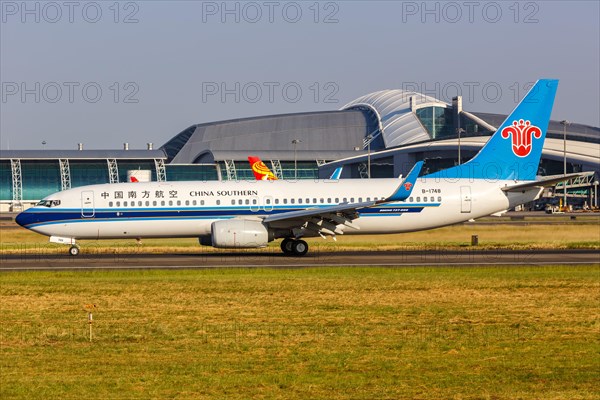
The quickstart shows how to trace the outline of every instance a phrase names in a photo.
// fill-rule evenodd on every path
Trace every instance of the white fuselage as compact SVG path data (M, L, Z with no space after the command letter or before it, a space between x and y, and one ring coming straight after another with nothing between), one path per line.
M304 209L384 199L394 192L400 181L396 179L366 179L364 180L279 181L195 182L164 182L107 184L87 186L56 193L46 198L61 203L51 207L37 206L28 210L25 227L44 235L76 239L199 237L210 234L212 222L226 219L239 218L259 220L269 214ZM520 193L505 193L500 189L506 185L514 185L516 181L501 181L491 182L481 179L456 179L450 182L431 178L418 178L410 196L406 201L383 204L358 210L359 216L353 223L357 230L340 225L338 229L348 234L373 234L396 233L429 229L457 223L503 211L536 198L541 189L533 189Z

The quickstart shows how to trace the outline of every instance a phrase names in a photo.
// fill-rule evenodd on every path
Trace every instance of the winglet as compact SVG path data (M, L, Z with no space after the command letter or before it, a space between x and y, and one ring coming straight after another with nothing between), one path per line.
M384 200L386 202L399 201L403 201L407 199L410 195L423 165L423 161L418 161L413 167L406 177L391 196Z
M334 180L339 180L343 169L343 166L339 166L341 167L337 167L330 177L329 179Z

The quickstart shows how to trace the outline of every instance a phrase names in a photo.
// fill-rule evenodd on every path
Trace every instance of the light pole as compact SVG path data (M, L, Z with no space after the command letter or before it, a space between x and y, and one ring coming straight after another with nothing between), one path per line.
M368 149L368 166L367 164L368 179L372 178L371 177L371 164L370 155L371 157L370 148L370 144L373 138L373 136L374 135L370 134L366 137Z
M303 141L299 139L294 139L290 142L294 145L294 161L295 181L297 178L297 145Z
M563 149L564 153L563 168L563 174L566 175L567 171L567 166L566 145L567 141L566 136L566 130L567 126L571 123L567 120L563 120L560 122L563 126ZM563 182L564 194L563 206L566 210L567 204L567 182L565 181Z
M595 208L598 208L599 204L598 199L598 186L600 183L597 179L593 184L594 186L594 194L595 204Z
M458 135L458 165L461 165L461 133L465 133L466 132L465 130L461 128L457 128L456 130Z

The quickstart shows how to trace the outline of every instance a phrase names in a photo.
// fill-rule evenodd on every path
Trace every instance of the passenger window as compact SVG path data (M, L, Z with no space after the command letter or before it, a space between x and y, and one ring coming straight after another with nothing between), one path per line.
M147 200L145 203L146 206L149 206L150 204L149 200L148 202Z
M366 200L367 202L371 201L370 197L367 197Z
M441 196L438 196L438 202L441 202L442 200Z
M427 198L425 195L423 198L423 202L427 202Z
M203 200L202 199L200 203L202 206L205 205L205 201ZM196 204L195 200L194 202L194 206Z
M327 198L327 203L331 203L331 201L332 203L331 198Z
M354 203L354 198L351 198L350 201L352 203Z
M257 204L257 200L255 199L253 199L252 202L253 205L256 205Z
M300 197L298 200L298 204L302 204L302 200Z
M189 206L190 205L190 201L188 200L186 200L185 203L186 206Z
M324 202L324 198L320 198L320 203L323 204Z
M243 204L243 200L241 199L239 199L238 202L239 205L242 205Z
M283 199L283 204L287 204L288 202L287 198Z
M435 200L434 196L431 196L430 201L432 202L436 201Z
M111 202L113 201L109 202L109 207L113 207L113 202Z
M335 198L335 203L339 203L339 198Z
M153 206L157 206L157 201L153 201Z
M271 204L271 200L270 199L266 199L266 204L269 205Z
M416 197L416 201L419 202L420 202L420 197L418 197L420 196Z
M173 205L173 201L171 199L169 202L169 206L172 206Z
M220 200L216 200L216 205L220 205L221 204Z
M195 200L193 200L192 203L193 206L196 206L197 205L197 201Z
M275 204L279 204L279 199L275 199Z
M235 199L232 199L231 202L232 205L235 205L236 201L235 203Z
M143 204L142 201L138 201L138 205L140 208Z
M293 204L295 204L295 199L291 198L293 199L290 199L290 203Z
M343 203L347 203L347 198L344 197L343 199Z
M128 204L127 201L124 201L123 204L124 207L127 207Z
M313 203L316 204L317 203L317 199L315 198L313 198ZM307 203L308 201L310 199L307 199Z
M161 201L161 206L165 206L165 201L163 201L165 200Z
M116 203L117 208L118 207L120 207L120 203L118 200Z
M246 199L245 202L246 205L249 205L249 199Z
M358 200L359 203L362 203L362 197L359 197Z
M413 197L410 197L409 200L409 202L413 202Z
M177 206L181 206L181 201L179 200L177 200L177 204L176 202Z

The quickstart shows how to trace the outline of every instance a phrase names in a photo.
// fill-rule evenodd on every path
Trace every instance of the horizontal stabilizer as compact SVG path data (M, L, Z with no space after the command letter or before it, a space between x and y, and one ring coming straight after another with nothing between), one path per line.
M519 192L534 188L550 187L560 182L567 181L567 180L585 175L585 173L573 173L571 174L563 175L546 177L542 179L525 183L508 186L503 187L502 190L506 192Z

